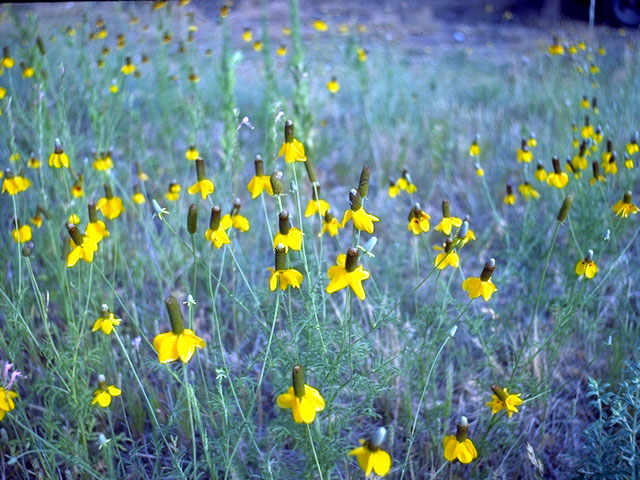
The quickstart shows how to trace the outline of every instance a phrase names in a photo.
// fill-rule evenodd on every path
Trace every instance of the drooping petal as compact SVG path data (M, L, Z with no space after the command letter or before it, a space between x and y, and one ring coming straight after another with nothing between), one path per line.
M387 474L391 467L391 458L389 454L385 451L379 449L371 455L373 462L373 468L376 474L380 476L383 476Z
M458 444L456 437L453 435L445 436L443 440L443 446L444 450L443 453L446 460L451 462L456 460L457 457L456 452Z
M333 266L328 269L328 277L330 278L330 282L325 291L330 294L342 289L349 285L349 278L346 271L344 267L338 266Z

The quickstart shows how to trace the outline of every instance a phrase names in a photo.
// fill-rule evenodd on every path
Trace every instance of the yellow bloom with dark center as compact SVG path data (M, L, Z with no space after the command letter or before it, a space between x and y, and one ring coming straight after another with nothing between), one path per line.
M31 240L32 236L32 231L30 225L22 225L12 230L12 238L15 243L25 243Z
M35 71L33 67L23 67L22 72L23 79L24 78L32 78L35 73Z
M219 206L212 207L209 229L205 230L205 239L218 249L226 244L230 244L230 240L226 232L232 225L232 220L230 215L226 215L221 219L221 210Z
M252 41L253 40L253 36L252 32L249 28L245 28L242 36L243 40L248 43Z
M104 375L100 375L98 382L98 389L95 390L93 399L91 403L93 405L97 403L101 408L106 408L110 405L112 401L112 397L121 395L121 390L113 385L107 385Z
M326 88L328 89L330 93L335 94L340 90L340 85L336 78L337 77L332 77L330 81L326 84Z
M588 164L585 154L586 145L583 143L580 149L579 153L572 158L571 165L574 171L585 170Z
M109 88L110 92L114 94L118 92L119 90L119 88L117 84L113 83L114 84L111 84Z
M54 151L49 157L48 165L57 168L69 168L69 158L63 150L59 139L56 138Z
M473 299L482 296L485 301L488 301L491 297L493 293L497 291L496 286L492 283L491 277L495 269L495 261L492 257L485 265L481 274L480 277L471 277L464 280L462 284L462 289L467 292L470 298Z
M394 198L400 193L400 189L394 182L390 181L388 191L388 195L390 198Z
M640 147L636 139L634 138L630 142L626 144L626 151L628 155L634 155L634 154L639 152L640 151Z
M9 49L8 47L4 47L3 56L2 60L0 64L2 68L12 69L15 64L14 60L10 55Z
M93 262L94 254L98 249L98 244L90 237L81 233L74 224L67 224L67 228L71 237L71 250L67 256L67 267L70 268L74 266L81 259L88 263Z
M320 191L320 186L316 184L312 191L312 199L308 203L305 210L305 217L310 217L316 214L321 215L319 216L324 217L327 212L330 208L330 206L328 202L320 198L319 199Z
M27 167L29 168L36 169L40 168L41 164L40 160L37 158L32 154L29 158L27 162Z
M617 216L621 216L622 218L626 218L630 215L638 214L639 208L632 203L632 193L629 191L624 194L623 199L616 202L612 208L616 215Z
M575 268L575 272L578 277L583 275L588 279L592 279L598 271L598 267L593 260L593 251L589 250L585 258L581 260L576 264Z
M292 163L298 161L307 161L303 144L294 138L294 128L292 120L288 120L285 124L285 139L279 151L278 156L279 157L284 155L286 163Z
M30 187L31 181L27 178L16 175L14 175L10 168L5 171L5 177L3 181L2 188L2 193L6 193L13 196L26 190Z
M616 175L618 171L615 152L613 152L608 155L608 159L607 161L603 161L603 169L605 173L605 174Z
M539 198L539 192L533 188L533 186L528 182L526 181L518 187L519 191L523 196L526 199L531 198L535 199Z
M591 187L595 185L597 181L603 182L607 182L606 181L605 177L600 174L600 166L598 162L593 160L592 165L592 169L593 175L589 182Z
M323 32L328 31L329 27L328 26L323 20L317 19L311 25L316 31Z
M253 48L256 52L260 52L262 50L263 46L262 42L258 40L253 43Z
M409 222L407 228L415 235L428 232L430 228L430 222L429 224L430 217L428 214L420 209L420 205L416 203L410 211L408 220Z
M327 232L333 237L337 235L339 230L341 227L340 223L337 218L332 215L328 210L323 218L323 222L322 229L319 235L320 236Z
M325 409L325 401L319 391L305 383L303 369L301 365L295 365L292 370L292 386L288 388L287 392L279 395L276 400L278 407L291 410L293 418L296 423L302 423L311 424L315 419L316 413Z
M627 156L625 158L625 168L628 169L633 169L635 165L634 166L634 161L631 157Z
M273 191L270 180L270 176L266 175L254 175L247 185L247 189L251 194L253 200L262 194L265 189L269 195L273 195Z
M226 214L221 220L221 224L229 225L234 228L240 231L245 232L249 231L250 227L250 223L248 219L238 213L232 214L234 215Z
M441 232L446 235L450 235L453 226L454 227L459 228L462 224L461 218L451 216L449 203L446 199L442 203L442 207L443 217L439 223L435 228L436 230Z
M548 50L549 54L550 54L554 56L559 55L563 55L564 53L564 48L562 45L558 44L553 44L549 46Z
M506 194L503 198L503 203L511 206L515 205L516 198L515 197L512 186L509 184L507 184L506 189Z
M177 201L179 198L181 190L181 186L178 184L174 182L172 182L169 186L169 188L165 196L166 199L171 202Z
M580 107L584 109L590 109L590 103L587 96L585 96L587 95L583 96L581 101L580 102Z
M474 140L470 146L469 149L469 154L471 157L475 157L479 155L480 153L480 147L477 140Z
M153 2L152 8L153 10L157 10L161 9L165 7L167 2L163 0L157 0Z
M504 409L507 413L508 417L511 418L512 414L519 411L517 407L523 403L523 401L520 397L521 394L509 394L507 388L502 388L495 384L490 387L494 393L491 401L485 404L490 407L492 411L492 416Z
M195 146L191 145L189 148L185 153L185 159L190 160L194 161L200 157L200 155L198 151Z
M523 147L517 150L517 162L520 163L530 163L533 159L533 155L526 144L526 140L524 140L525 144Z
M471 463L478 455L477 451L471 439L467 438L468 424L466 417L462 417L460 422L457 427L457 431L456 435L445 436L443 440L443 450L444 458L448 461L453 462L457 460L464 464Z
M220 7L219 14L221 18L226 18L228 15L230 11L230 3L225 3Z
M135 192L132 198L133 202L139 205L146 203L146 200L142 192Z
M569 178L566 172L562 172L561 170L559 161L557 157L553 157L552 161L553 165L554 171L549 173L546 178L547 184L556 188L561 189L567 185Z
M344 228L347 222L348 223L351 219L355 228L359 230L364 231L370 234L374 233L374 222L379 222L379 218L366 212L362 206L356 210L347 209L344 214L341 223L341 228Z
M354 248L349 248L346 255L342 254L338 255L336 261L336 265L332 266L328 269L328 276L330 281L325 291L330 294L349 286L358 298L363 301L367 296L362 285L362 281L370 278L370 273L364 269L362 265L358 265L358 250Z
M135 72L137 70L136 69L135 65L131 62L131 58L127 56L126 61L126 62L121 68L121 72L125 75L129 75Z
M297 251L301 251L304 233L297 228L291 226L289 215L285 210L279 213L279 232L274 236L273 245L275 249L279 243L280 244L284 245L286 252L290 248Z
M303 275L296 269L286 267L287 248L281 243L275 246L275 268L268 267L267 269L271 272L269 280L269 287L272 292L279 286L281 290L285 290L290 286L293 288L299 288L301 283L303 280Z
M111 187L105 183L105 196L99 199L96 205L96 209L101 211L104 216L108 219L112 220L120 216L125 210L121 197L114 196Z
M203 348L207 345L204 340L196 335L193 330L184 328L183 318L178 301L172 296L165 298L165 304L167 308L171 324L171 331L155 336L152 344L158 353L158 358L159 362L165 364L179 359L184 363L188 363L193 356L197 348Z
M215 189L213 182L206 178L204 160L201 158L197 158L196 163L197 181L187 189L189 194L194 195L200 193L202 199L206 199Z
M287 48L285 45L281 45L277 48L276 52L278 56L285 56L287 53Z
M358 47L356 51L358 58L358 60L362 63L366 62L367 58L367 54L365 49L361 47Z
M370 475L373 471L377 476L381 477L387 474L391 467L391 456L379 447L387 431L381 426L376 432L372 439L368 441L361 439L359 441L361 446L351 450L348 455L356 456L358 463L364 472L365 476ZM383 437L381 441L379 437Z
M41 228L43 219L41 215L38 211L30 220L33 225L37 228Z
M93 168L98 171L107 171L113 168L113 162L110 153L105 152L100 155L96 157L92 164Z
M117 319L114 314L107 309L103 309L103 316L96 319L94 323L92 329L92 333L100 330L105 334L109 335L113 332L114 326L119 326L121 322L121 319Z
M0 87L0 100L4 98L6 94L6 88L1 86Z
M452 250L452 241L449 237L446 241L442 246L436 245L432 249L441 251L442 252L437 254L434 263L434 265L437 269L442 270L449 266L453 268L459 268L459 257L457 253Z
M15 409L15 405L14 398L18 397L17 392L7 389L0 387L0 422L8 412Z
M593 64L591 64L589 68L589 72L592 74L598 74L600 71L599 67L597 65Z

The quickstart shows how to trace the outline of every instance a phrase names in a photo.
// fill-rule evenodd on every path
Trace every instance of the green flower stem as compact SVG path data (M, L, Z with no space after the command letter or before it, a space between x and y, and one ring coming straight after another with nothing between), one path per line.
M320 479L321 480L323 480L323 475L316 450L314 445L313 438L311 432L310 426L307 422L306 427L308 434L310 445L318 472Z
M183 371L183 380L185 389L185 393L187 397L187 401L188 407L191 433L193 457L190 461L194 466L192 476L195 480L197 477L197 449L194 422L193 408L191 402L192 388L190 384L188 379L188 375L187 364L183 363L182 367Z
M434 358L427 376L416 410L409 439L409 444L403 465L400 479L403 479L408 465L412 447L415 439L415 433L420 412L427 390L431 376L434 370L436 364L445 346L452 337L448 334L437 352ZM461 313L458 318L463 314Z

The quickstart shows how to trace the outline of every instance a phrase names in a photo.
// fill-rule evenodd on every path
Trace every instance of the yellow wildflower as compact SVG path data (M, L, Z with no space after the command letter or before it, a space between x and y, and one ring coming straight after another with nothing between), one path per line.
M203 348L207 345L203 339L197 336L193 330L184 328L184 324L182 314L178 302L172 295L165 299L165 304L167 308L171 324L171 331L157 335L153 341L153 345L158 353L158 362L165 364L179 359L184 363L188 363L193 356L197 348Z
M112 187L108 184L104 184L105 196L99 199L96 205L97 210L100 210L105 217L112 220L120 216L125 210L123 203L121 198L113 195Z
M286 163L292 163L298 161L307 161L303 144L294 138L294 126L292 120L287 120L285 124L285 139L278 154L278 157L284 155Z
M429 224L430 217L427 213L421 210L420 205L417 203L411 208L408 219L409 221L407 228L415 235L428 232L430 228L430 222Z
M49 160L49 166L52 166L56 168L69 168L69 158L62 148L60 140L56 137L54 152L50 155Z
M325 290L330 294L349 286L358 298L363 301L367 296L362 285L362 281L370 278L370 273L364 269L362 265L358 265L358 260L359 254L357 249L353 248L349 248L346 255L342 254L338 255L336 261L336 265L332 266L328 269L328 275L330 282Z
M436 245L432 249L441 251L441 253L437 254L434 263L434 265L437 269L442 270L449 266L453 268L459 268L459 257L457 253L453 249L453 242L450 236L442 246Z
M219 206L212 207L209 228L205 232L205 237L207 241L211 242L213 246L218 249L226 244L230 244L230 240L226 232L232 225L232 220L230 215L226 215L221 219L221 210Z
M326 87L329 91L330 93L335 94L340 90L340 85L335 76L331 78L331 79L326 85Z
M18 226L12 230L12 238L15 243L25 243L31 240L32 236L32 232L31 228L28 224L20 225L18 221Z
M507 414L510 419L513 413L518 413L518 408L516 408L524 402L520 397L521 394L509 394L507 388L501 388L498 384L493 384L490 389L493 391L492 400L485 404L490 407L493 415L504 409L507 413Z
M511 206L515 205L516 198L515 197L512 186L508 183L506 186L506 194L503 199L503 203L507 205L511 205Z
M531 198L535 199L539 198L539 192L533 188L533 186L527 181L526 181L518 187L519 191L523 196L526 199Z
M330 206L328 202L320 198L319 199L320 190L320 186L316 184L312 191L312 199L308 203L305 210L305 217L310 217L317 214L323 217L330 208Z
M119 326L121 322L121 319L117 319L113 313L109 311L107 305L103 304L101 307L101 312L102 316L96 319L92 328L93 333L101 329L105 335L110 335L114 329L114 326Z
M575 272L578 277L584 275L588 279L592 279L598 271L598 267L593 260L593 250L588 250L586 257L578 262L575 267Z
M338 232L341 227L340 223L337 218L332 215L328 209L324 216L323 221L322 229L319 236L322 236L325 232L329 232L330 236L335 237L338 233Z
M113 385L107 385L104 375L99 375L98 380L98 388L94 392L94 397L91 403L93 405L97 403L100 407L104 408L108 407L111 403L112 397L121 395L121 390Z
M305 384L303 367L300 365L295 365L292 370L292 386L288 388L287 392L279 395L277 398L277 404L280 408L291 409L293 418L296 423L305 423L309 424L314 421L317 412L324 410L325 406L325 401L321 394L314 388Z
M350 192L350 199L351 207L345 211L341 222L341 226L343 229L348 221L352 220L355 228L362 231L365 231L371 235L374 231L374 222L379 222L379 218L366 212L362 204L362 200L359 191L353 188Z
M250 28L245 28L242 35L243 40L248 43L252 41L253 40L253 36L252 32Z
M623 195L623 199L616 202L612 208L616 215L625 218L632 214L637 214L639 210L637 206L632 203L632 193L629 191Z
M14 175L12 170L8 167L5 171L5 177L3 181L2 188L2 193L6 193L13 196L19 193L23 192L28 189L31 184L30 180L24 177L18 175Z
M273 243L274 248L279 244L285 245L285 251L288 251L288 248L298 251L301 249L303 240L303 232L296 228L291 226L289 212L283 211L279 215L279 232L275 235Z
M125 75L129 75L135 72L136 68L134 64L132 63L131 58L130 56L127 56L125 60L125 64L121 67L121 72Z
M281 290L285 290L290 286L293 288L299 288L301 283L303 280L303 275L298 270L291 268L286 268L286 259L287 251L284 245L280 243L275 248L275 268L268 267L267 270L272 271L269 280L269 287L272 292L279 286Z
M100 243L103 239L109 237L110 233L107 229L105 223L97 218L97 211L96 206L92 201L88 205L89 222L87 225L85 233L87 237L91 238L96 244Z
M488 301L497 289L493 283L491 277L495 269L495 261L492 257L485 265L481 274L480 277L471 277L464 280L462 284L462 289L467 292L471 299L482 296L485 301Z
M262 157L260 155L256 155L254 162L255 168L255 174L247 185L247 189L251 194L253 200L262 194L265 189L269 195L273 195L273 190L271 185L270 176L264 174L264 165Z
M171 182L169 186L167 193L165 195L166 199L171 202L177 201L179 198L181 190L181 186L175 182Z
M188 194L193 195L200 193L202 199L206 199L215 189L213 182L206 178L205 171L205 166L203 158L197 158L196 162L197 182L188 188Z
M81 259L88 263L93 262L94 253L99 249L97 244L91 237L82 234L74 224L68 222L67 229L71 237L71 250L67 256L67 267L71 268Z
M328 30L329 28L328 26L323 20L317 19L310 25L317 31L324 32Z
M549 173L546 180L548 185L552 186L556 188L561 189L567 185L569 178L566 172L563 172L562 173L558 157L553 157L552 162L554 171Z
M365 476L371 475L372 470L377 475L381 477L387 474L391 467L391 458L389 454L380 448L386 434L386 428L380 427L369 441L365 441L364 439L360 439L361 446L351 450L348 454L355 456L358 460L359 466L363 469Z
M452 217L450 214L450 210L449 201L443 199L442 206L443 218L435 228L437 230L441 232L446 235L450 235L453 226L457 228L462 225L462 219L457 217Z
M478 455L477 451L472 441L467 437L468 429L468 423L467 418L463 416L460 422L457 426L457 431L456 435L445 436L443 440L444 458L448 461L453 462L457 460L464 464L471 463Z

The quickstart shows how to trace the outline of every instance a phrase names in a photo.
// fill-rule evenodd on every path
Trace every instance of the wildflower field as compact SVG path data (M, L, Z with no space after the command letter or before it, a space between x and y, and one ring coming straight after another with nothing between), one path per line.
M321 12L309 1L252 2L156 2L0 6L0 248L0 473L3 478L255 479L639 478L640 362L638 355L639 214L640 38L637 31L572 24L537 30L514 41L495 39L470 43L458 34L454 42L395 36L369 17ZM500 32L514 17L487 4L481 10Z

